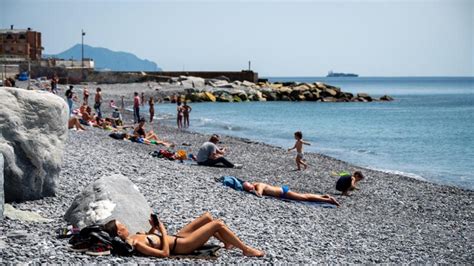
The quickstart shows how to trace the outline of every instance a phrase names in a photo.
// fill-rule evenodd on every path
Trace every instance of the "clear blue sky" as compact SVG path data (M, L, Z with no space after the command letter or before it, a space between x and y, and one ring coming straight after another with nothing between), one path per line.
M17 28L31 28L42 32L44 53L59 53L80 42L82 28L86 31L85 44L134 53L139 57L154 61L165 70L239 70L247 68L248 59L252 61L252 68L262 76L324 76L328 70L357 73L364 76L474 76L474 0L376 1L335 0L331 1L169 1L56 0L0 0L0 28L9 28L12 23Z

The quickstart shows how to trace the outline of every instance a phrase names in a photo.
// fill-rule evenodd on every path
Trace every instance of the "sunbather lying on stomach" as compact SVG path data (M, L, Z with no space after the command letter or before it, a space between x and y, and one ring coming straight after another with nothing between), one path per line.
M160 220L156 226L151 218L150 220L151 228L147 234L140 234L130 235L127 228L120 221L113 220L104 225L104 229L113 237L118 236L133 246L135 250L144 255L160 257L167 257L171 255L183 255L190 254L201 247L213 236L222 242L227 249L235 247L242 250L244 256L253 256L260 257L264 255L264 252L253 248L245 244L220 220L214 220L209 213L206 213L188 224L175 235L168 235L167 231Z
M300 201L323 202L340 206L336 199L328 195L321 195L306 193L301 193L290 191L288 186L274 186L264 183L257 182L252 184L251 182L244 181L242 185L244 190L248 192L253 193L260 197L264 195L269 196L280 198L283 198Z

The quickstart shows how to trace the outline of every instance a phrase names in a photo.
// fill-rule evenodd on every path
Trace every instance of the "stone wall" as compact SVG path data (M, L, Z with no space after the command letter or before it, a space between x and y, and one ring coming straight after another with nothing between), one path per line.
M251 71L242 71L238 72L236 71L232 72L210 71L184 71L178 72L162 71L160 72L146 72L147 74L152 75L156 74L157 75L167 76L172 77L189 76L198 77L206 79L213 79L221 77L227 77L231 81L243 81L258 82L258 73Z

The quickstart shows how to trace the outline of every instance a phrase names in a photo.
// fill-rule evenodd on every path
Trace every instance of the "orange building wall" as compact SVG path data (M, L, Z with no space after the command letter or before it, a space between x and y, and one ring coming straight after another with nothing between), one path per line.
M19 32L10 32L0 33L0 54L8 56L15 56L28 58L32 60L37 60L41 59L42 52L41 39L41 33L34 31L25 31L27 30Z

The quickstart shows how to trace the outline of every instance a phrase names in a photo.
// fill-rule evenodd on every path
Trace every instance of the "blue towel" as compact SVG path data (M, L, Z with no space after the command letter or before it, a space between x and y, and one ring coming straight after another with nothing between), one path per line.
M224 176L221 178L222 180L223 185L230 187L236 190L242 191L243 189L242 180L239 179L233 176Z
M324 208L336 208L337 206L335 205L323 202L318 202L304 201L300 201L288 199L286 199L278 198L283 201L295 203L312 206Z

